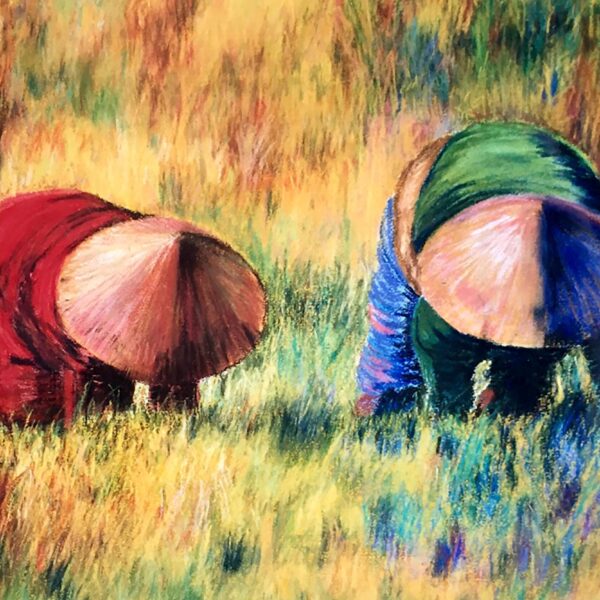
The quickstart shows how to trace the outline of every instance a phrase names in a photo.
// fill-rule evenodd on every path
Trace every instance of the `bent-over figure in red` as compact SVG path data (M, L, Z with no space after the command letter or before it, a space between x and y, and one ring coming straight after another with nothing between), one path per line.
M132 401L135 380L150 384L151 402L191 406L197 402L197 382L240 361L256 344L264 327L265 295L260 280L244 259L224 242L184 221L143 215L114 206L93 195L77 191L56 190L20 195L0 202L0 419L6 421L48 422L62 418L70 420L78 402L127 407Z

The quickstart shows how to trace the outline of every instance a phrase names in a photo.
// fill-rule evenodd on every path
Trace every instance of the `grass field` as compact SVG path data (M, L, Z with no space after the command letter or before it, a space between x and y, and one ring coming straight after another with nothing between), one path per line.
M378 420L356 421L354 371L365 333L366 288L373 268L379 217L403 165L427 142L476 119L511 117L554 128L600 161L600 3L596 0L407 0L402 2L362 0L254 0L6 0L0 4L0 190L3 195L50 187L77 187L133 209L185 217L208 227L243 252L263 277L270 300L266 334L256 353L224 375L202 383L203 407L195 414L153 414L140 405L130 413L81 416L70 429L33 427L0 431L0 594L5 598L174 598L400 598L405 599L600 598L600 425L596 390L576 349L559 367L553 393L537 418L433 419L425 406Z

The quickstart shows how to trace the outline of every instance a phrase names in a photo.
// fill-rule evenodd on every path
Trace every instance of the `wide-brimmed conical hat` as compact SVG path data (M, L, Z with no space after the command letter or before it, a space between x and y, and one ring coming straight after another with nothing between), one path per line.
M463 210L440 226L427 240L417 259L418 276L422 294L438 314L459 331L503 345L535 348L578 344L600 334L600 216L582 206L556 198L531 195L507 195L486 200Z
M194 381L218 373L239 361L254 348L262 332L265 315L265 294L258 277L242 257L223 242L190 224L171 219L150 217L119 224L99 231L75 248L64 263L58 284L57 309L66 333L95 357L141 381L171 383Z
M394 203L395 227L395 250L399 265L413 289L424 296L448 323L460 331L500 344L530 347L573 344L600 335L596 315L596 266L590 262L595 254L597 225L600 212L600 181L591 162L581 151L553 132L524 123L490 122L472 125L457 133L434 141L407 167L399 180Z

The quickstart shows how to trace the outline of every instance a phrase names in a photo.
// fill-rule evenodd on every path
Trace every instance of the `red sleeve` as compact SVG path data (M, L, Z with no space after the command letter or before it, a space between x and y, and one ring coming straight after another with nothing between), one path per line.
M87 237L104 227L133 218L137 215L108 203L93 195L73 190L54 190L20 195L0 202L0 364L31 363L42 369L57 370L86 362L86 357L62 332L55 307L57 282L61 267L68 254Z

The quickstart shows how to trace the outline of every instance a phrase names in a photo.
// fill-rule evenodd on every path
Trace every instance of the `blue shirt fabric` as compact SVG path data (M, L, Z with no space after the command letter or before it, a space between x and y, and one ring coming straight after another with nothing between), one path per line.
M410 286L398 262L394 247L394 201L391 197L387 202L380 229L380 237L377 254L378 265L372 280L369 295L368 313L369 317L369 332L360 358L357 375L359 390L364 394L377 398L387 391L399 392L420 387L423 382L421 371L411 340L411 325L414 313L419 297Z

